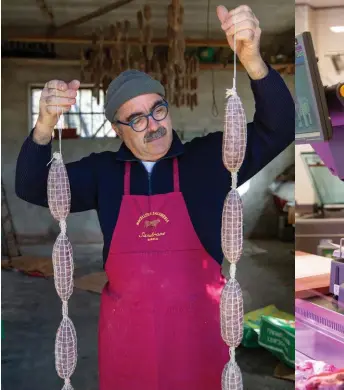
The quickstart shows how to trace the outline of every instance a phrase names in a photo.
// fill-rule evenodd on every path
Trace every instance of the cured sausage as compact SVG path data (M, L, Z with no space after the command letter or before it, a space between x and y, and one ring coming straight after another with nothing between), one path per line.
M222 215L222 227L221 238L222 250L227 260L231 263L236 263L239 261L243 248L243 204L240 195L236 189L232 189L227 195L224 203Z
M226 93L228 97L225 109L225 115L223 139L223 149L222 147L223 161L225 166L229 171L233 173L238 171L242 164L245 156L247 140L247 122L245 112L240 98L237 94L231 90Z
M239 284L236 280L231 278L226 284L222 290L220 302L221 324L221 335L226 344L230 347L237 347L240 345L243 335L243 298L241 289Z

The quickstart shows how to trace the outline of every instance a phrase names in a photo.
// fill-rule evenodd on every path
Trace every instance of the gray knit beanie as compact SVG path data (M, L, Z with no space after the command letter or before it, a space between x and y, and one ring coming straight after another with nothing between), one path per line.
M161 83L145 73L137 70L126 70L111 82L107 90L105 100L105 115L108 120L112 122L117 111L122 104L135 97L144 94L155 93L165 97L165 90Z

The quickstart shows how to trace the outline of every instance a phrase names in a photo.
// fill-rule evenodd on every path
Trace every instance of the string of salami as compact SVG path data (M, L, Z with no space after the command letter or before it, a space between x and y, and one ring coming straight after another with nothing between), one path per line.
M59 152L54 152L48 176L47 192L49 209L54 219L59 222L60 232L54 244L52 255L55 287L58 295L62 301L62 319L57 331L55 342L55 365L57 373L64 381L64 385L62 390L73 390L70 378L75 370L77 362L77 339L74 325L68 314L68 301L72 294L74 286L73 277L74 270L73 253L72 247L66 232L67 229L66 220L70 212L71 202L71 196L70 185L65 165L63 161L61 149L61 134L63 126L63 113L62 111L57 125L59 133Z
M222 378L222 390L243 390L243 384L241 371L235 359L235 349L240 345L243 335L243 325L244 315L242 290L236 278L236 266L242 254L243 246L243 206L241 198L237 188L238 176L238 172L243 162L245 154L247 141L247 136L246 117L242 102L236 91L236 29L235 27L234 42L234 67L233 88L226 91L226 100L222 155L224 165L231 175L231 179L232 183L230 192L226 196L223 208L221 238L222 248L225 258L230 262L230 276L222 291L220 303L221 331L221 336L230 349L230 359L223 369Z

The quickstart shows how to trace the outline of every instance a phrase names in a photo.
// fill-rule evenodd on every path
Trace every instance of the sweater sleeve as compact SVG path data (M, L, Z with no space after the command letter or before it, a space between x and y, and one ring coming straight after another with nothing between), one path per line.
M52 143L45 145L36 144L33 140L32 136L33 130L25 140L22 146L17 160L15 180L15 190L18 197L25 201L39 206L48 207L47 190L47 182L50 164L48 165L51 159ZM97 205L97 184L95 170L95 154L93 154L78 161L66 164L67 173L69 178L71 193L71 213L95 209Z
M269 74L260 80L250 80L255 102L255 114L252 122L247 124L247 146L244 160L238 175L238 186L242 185L261 170L293 142L295 138L295 111L293 98L283 79L277 71L269 67ZM202 163L202 176L207 184L207 188L216 188L222 195L228 192L230 184L229 173L223 165L222 156L222 149L223 131L218 131L193 140L187 146L193 155L194 159ZM210 183L215 187L209 187Z

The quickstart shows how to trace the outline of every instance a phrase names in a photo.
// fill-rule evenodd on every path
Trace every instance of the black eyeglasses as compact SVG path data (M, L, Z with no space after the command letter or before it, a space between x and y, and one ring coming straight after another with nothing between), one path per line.
M149 117L151 117L155 120L157 121L161 121L166 118L166 117L168 113L168 102L164 101L153 109L149 114L139 116L127 123L117 120L116 123L129 126L136 132L140 132L144 131L147 127L149 122Z

